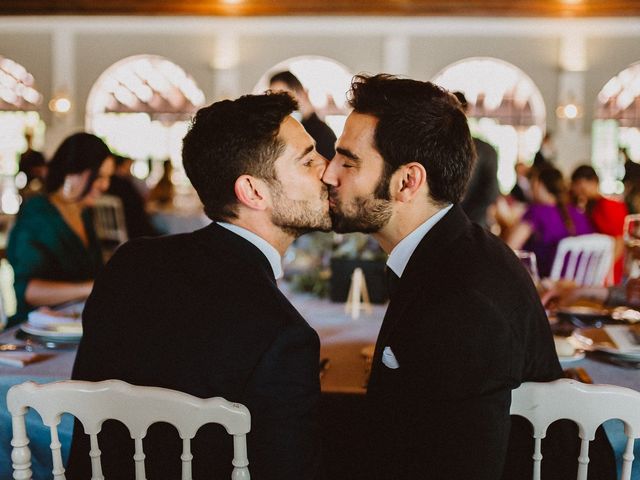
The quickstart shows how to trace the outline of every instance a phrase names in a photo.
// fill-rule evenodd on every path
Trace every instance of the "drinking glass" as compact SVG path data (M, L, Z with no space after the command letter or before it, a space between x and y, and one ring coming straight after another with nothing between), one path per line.
M525 268L531 277L537 289L540 285L540 279L538 271L536 255L532 252L520 250L516 250L515 252L518 257Z

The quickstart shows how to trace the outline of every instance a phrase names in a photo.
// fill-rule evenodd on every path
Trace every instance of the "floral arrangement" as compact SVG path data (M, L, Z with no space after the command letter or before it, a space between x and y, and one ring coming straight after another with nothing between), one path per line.
M285 255L284 259L285 277L291 283L293 290L307 292L322 297L328 296L330 290L331 270L330 264L332 259L366 260L383 262L387 257L374 239L369 235L359 233L343 234L316 232L299 238L290 248Z

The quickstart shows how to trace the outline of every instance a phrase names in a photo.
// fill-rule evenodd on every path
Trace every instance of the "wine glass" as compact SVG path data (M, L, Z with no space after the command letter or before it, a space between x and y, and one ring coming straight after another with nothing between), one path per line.
M532 252L521 250L516 250L515 252L518 257L525 268L531 277L534 284L537 289L540 285L540 279L538 271L536 255Z

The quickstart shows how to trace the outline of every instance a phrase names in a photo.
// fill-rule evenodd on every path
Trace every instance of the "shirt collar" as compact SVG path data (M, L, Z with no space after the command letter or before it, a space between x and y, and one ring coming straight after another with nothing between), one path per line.
M420 242L439 220L446 215L454 205L450 204L437 212L400 241L391 252L387 260L387 266L399 277L401 277L413 253Z
M219 225L247 240L259 249L266 257L270 264L275 278L277 280L283 277L282 260L278 251L269 243L261 237L250 231L240 226L224 222L215 222Z

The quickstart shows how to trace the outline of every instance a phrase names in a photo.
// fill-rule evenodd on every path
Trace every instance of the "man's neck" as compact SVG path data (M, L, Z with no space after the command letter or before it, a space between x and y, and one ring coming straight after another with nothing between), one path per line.
M279 228L275 226L270 222L258 216L253 216L249 218L242 217L223 220L226 222L245 229L257 235L266 241L271 245L283 256L288 248L296 238L286 233Z
M387 225L377 232L371 235L379 242L382 249L388 254L393 250L398 243L417 228L443 208L429 203L423 205L419 208L398 208Z

